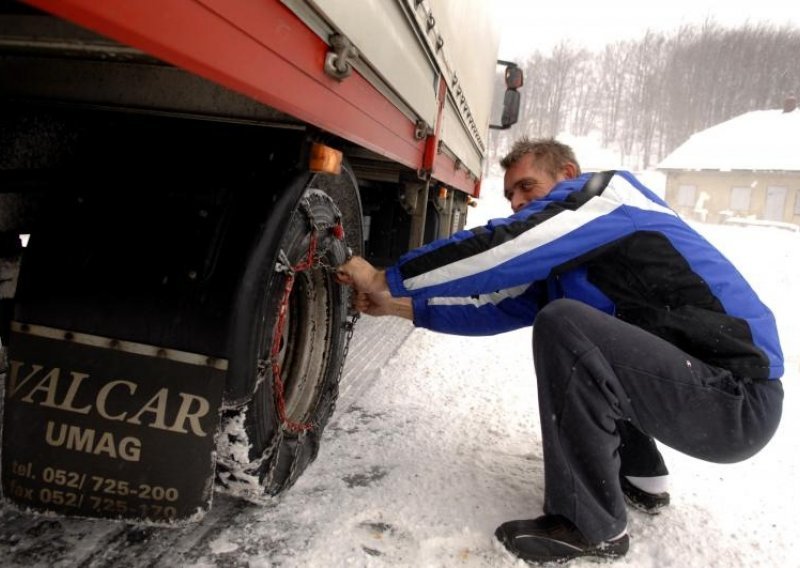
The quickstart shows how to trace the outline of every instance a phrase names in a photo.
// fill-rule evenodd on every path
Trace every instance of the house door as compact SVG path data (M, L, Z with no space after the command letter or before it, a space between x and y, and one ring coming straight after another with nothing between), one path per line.
M787 189L786 187L769 186L767 189L766 202L764 212L764 218L767 220L780 221L784 221L784 212Z

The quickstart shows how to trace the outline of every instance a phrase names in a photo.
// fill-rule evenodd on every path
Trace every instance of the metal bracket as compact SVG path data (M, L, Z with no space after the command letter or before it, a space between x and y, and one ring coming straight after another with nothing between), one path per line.
M414 136L416 140L421 140L425 138L433 133L433 129L422 119L418 119L415 124Z
M418 188L409 184L404 184L398 192L398 201L405 212L409 215L413 215L414 211L415 211L419 192Z
M428 15L426 22L427 31L429 32L435 27L436 23L436 21L433 15L432 10Z
M341 81L349 76L352 72L354 60L358 58L358 51L346 37L340 34L334 34L329 37L331 48L326 55L324 69L327 74L337 80Z

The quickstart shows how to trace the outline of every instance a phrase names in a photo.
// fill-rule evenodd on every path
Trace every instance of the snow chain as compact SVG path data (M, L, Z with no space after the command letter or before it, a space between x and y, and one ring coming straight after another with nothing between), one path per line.
M296 433L301 433L314 429L314 424L291 421L286 415L285 388L281 373L281 364L279 360L280 349L289 305L289 301L295 280L296 273L320 266L329 269L317 254L317 249L319 229L313 220L310 211L301 202L301 208L308 216L311 228L308 251L303 260L292 266L283 249L279 253L279 260L276 266L276 272L286 272L286 280L281 300L278 307L278 316L273 333L273 340L270 353L270 362L274 383L274 394L280 422L286 430ZM354 313L349 318L345 325L347 331L345 347L341 365L338 371L337 381L340 379L352 336L354 332L354 325L360 314ZM340 219L337 224L327 229L338 240L344 240L344 230ZM351 254L348 248L348 261Z

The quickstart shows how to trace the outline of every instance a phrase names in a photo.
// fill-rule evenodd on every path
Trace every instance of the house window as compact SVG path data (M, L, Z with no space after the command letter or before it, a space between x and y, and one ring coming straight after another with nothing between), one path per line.
M734 211L747 211L750 209L751 189L750 187L733 187L731 190L730 209Z
M696 200L697 187L694 185L680 185L678 188L677 201L677 205L681 207L694 207Z

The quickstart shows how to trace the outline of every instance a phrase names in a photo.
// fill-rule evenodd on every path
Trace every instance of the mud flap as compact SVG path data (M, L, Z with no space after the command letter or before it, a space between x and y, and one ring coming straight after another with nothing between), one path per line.
M162 524L198 520L211 506L214 484L215 446L227 361L194 354L45 327L13 323L9 351L9 362L5 391L2 442L2 496L22 509L84 517L97 517Z

